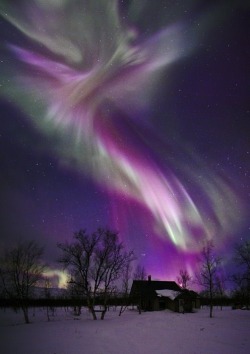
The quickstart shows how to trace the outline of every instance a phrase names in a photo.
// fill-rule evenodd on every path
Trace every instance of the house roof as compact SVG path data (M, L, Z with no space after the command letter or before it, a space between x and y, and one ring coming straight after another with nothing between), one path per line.
M178 299L179 298L183 298L186 299L184 298L188 299L186 298L193 299L198 299L200 297L195 291L186 289L183 289L181 293L179 295L178 294L176 298Z
M173 300L178 297L181 293L178 291L179 292L172 290L164 289L162 290L156 290L157 296L162 297L167 297L171 299L172 300Z
M144 294L150 295L156 295L156 291L159 290L167 290L179 292L181 291L181 289L177 284L176 282L172 281L162 281L142 280L134 280L132 286L131 290L130 295L133 296Z

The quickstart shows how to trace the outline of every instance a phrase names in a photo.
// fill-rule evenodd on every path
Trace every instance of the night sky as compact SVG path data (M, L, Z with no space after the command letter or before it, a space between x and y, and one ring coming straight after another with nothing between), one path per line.
M35 239L45 247L45 259L53 270L59 268L57 242L70 240L74 232L82 228L91 232L100 227L108 227L119 232L120 238L128 249L134 250L140 264L156 279L175 279L181 268L194 272L199 254L206 240L214 240L215 248L224 259L225 272L233 269L231 258L234 244L250 238L249 212L250 108L249 65L250 61L249 28L250 7L247 1L158 1L143 0L125 1L103 0L36 0L5 1L0 0L0 91L1 120L0 133L0 222L1 248L12 245L18 240Z

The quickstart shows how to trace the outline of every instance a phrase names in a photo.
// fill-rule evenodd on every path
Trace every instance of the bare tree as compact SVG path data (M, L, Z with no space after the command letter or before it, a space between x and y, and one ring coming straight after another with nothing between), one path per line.
M220 300L220 307L222 311L222 301L224 296L225 298L226 294L226 280L223 275L219 275L219 273L215 278L215 291L216 295Z
M104 310L102 312L101 319L103 319L107 310L108 301L115 288L115 282L119 279L129 263L134 259L133 252L126 252L122 243L118 239L118 234L107 229L98 229L97 231L89 235L84 229L74 234L74 241L70 243L62 243L57 245L63 253L60 260L70 271L72 276L71 281L86 299L88 307L95 321L97 319L96 315L95 306L98 298L102 300Z
M29 324L28 305L28 301L32 294L33 288L41 278L45 267L41 262L41 258L44 250L34 241L30 241L28 242L21 242L15 247L6 251L0 262L0 278L6 295L10 298L16 301L23 311L25 322Z
M205 292L209 295L210 314L210 318L214 317L213 316L213 300L215 296L216 292L216 284L218 275L219 267L221 260L220 258L215 256L214 251L214 245L212 241L207 241L202 251L200 261L200 269L196 276L197 283L204 288Z
M185 270L181 269L179 273L179 276L177 277L177 281L179 285L180 285L182 289L188 289L188 285L192 278L191 277L188 273L187 270Z
M73 279L72 275L71 278L68 282L68 286L67 289L72 299L76 300L77 306L76 304L73 306L74 316L80 316L81 314L81 307L82 307L78 300L80 300L83 295L81 283L81 278L79 275L75 275Z
M125 311L129 304L129 282L131 278L131 264L129 263L128 262L124 269L124 271L122 277L122 289L123 303L121 307L120 306L119 317Z
M235 250L235 259L237 263L244 267L245 272L250 273L250 241L246 241L242 244L236 245Z
M236 245L235 250L235 261L238 265L240 268L240 272L237 274L233 274L233 279L238 288L237 291L245 303L245 304L249 309L250 301L250 241L245 241L244 243Z
M48 323L50 320L50 315L51 313L53 317L54 315L55 310L54 308L50 303L52 297L51 292L52 285L51 281L48 277L44 276L43 278L44 282L44 292L46 303L46 311Z
M136 280L145 280L147 279L147 275L144 267L140 265L137 265L137 266L133 275L133 279Z

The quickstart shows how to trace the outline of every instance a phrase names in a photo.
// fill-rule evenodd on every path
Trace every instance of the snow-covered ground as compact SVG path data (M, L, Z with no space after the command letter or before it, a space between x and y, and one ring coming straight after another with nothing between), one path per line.
M28 325L24 324L21 312L16 314L11 310L0 309L0 353L5 354L150 354L250 354L250 311L226 309L215 309L213 319L208 318L208 309L202 309L192 314L180 314L167 311L155 312L147 312L140 315L132 309L128 310L119 317L118 312L112 309L108 312L104 321L99 320L93 321L88 311L84 309L80 318L76 319L70 311L66 312L62 309L57 309L55 316L47 323L46 312L42 309L31 310L31 317L32 323Z

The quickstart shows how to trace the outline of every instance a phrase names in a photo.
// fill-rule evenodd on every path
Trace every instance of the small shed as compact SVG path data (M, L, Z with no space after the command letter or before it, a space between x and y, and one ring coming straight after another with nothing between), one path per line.
M182 289L181 293L176 297L175 301L178 302L179 306L179 311L177 312L192 312L196 309L199 309L200 307L200 296L195 292L191 290L186 289Z

